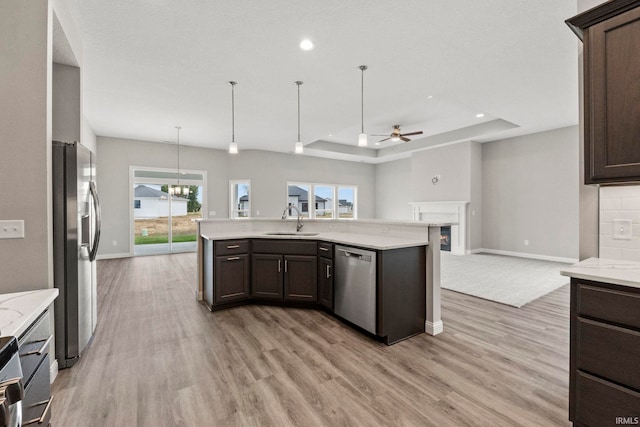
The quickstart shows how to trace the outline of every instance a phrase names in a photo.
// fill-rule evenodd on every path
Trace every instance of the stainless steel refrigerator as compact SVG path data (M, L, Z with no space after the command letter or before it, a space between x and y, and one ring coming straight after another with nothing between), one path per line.
M69 143L54 141L52 153L53 197L53 238L54 286L59 289L59 295L54 304L55 314L55 350L59 368L67 368L73 366L91 340L97 323L96 275L95 259L100 237L100 207L95 184L95 156L90 150L78 143Z

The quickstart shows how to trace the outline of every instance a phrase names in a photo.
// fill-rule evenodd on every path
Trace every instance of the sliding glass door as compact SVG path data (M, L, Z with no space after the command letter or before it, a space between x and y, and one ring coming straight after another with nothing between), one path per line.
M197 247L197 228L195 220L201 219L205 202L203 198L205 177L203 173L181 173L179 179L174 172L169 171L145 169L132 169L131 179L132 183L132 246L134 255L144 255L176 252L195 251Z

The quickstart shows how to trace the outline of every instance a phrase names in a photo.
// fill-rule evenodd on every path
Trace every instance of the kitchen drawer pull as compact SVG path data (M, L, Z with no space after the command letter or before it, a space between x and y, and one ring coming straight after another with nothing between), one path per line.
M282 269L281 266L282 268L281 260L278 260L278 272L279 274L282 270Z
M322 251L329 251L329 249L324 247L323 247L318 248Z
M228 256L227 261L231 261L238 260L241 258L239 257L235 256L237 257L229 257Z
M51 404L52 401L54 397L53 394L49 399L35 404L32 406L38 406L46 403L46 406L40 418L36 418L22 423L22 426L38 423L38 424L42 424L45 420L47 418L47 414L50 412Z
M288 272L288 260L285 260L285 270L284 268L285 273Z
M229 245L228 244L227 249L235 249L240 247L240 245Z
M331 276L330 270L331 266L330 265L326 265L326 278L330 278Z
M20 354L20 357L23 357L33 355L42 355L45 349L53 338L53 335L50 335L46 340L34 341L37 342L43 342L42 346L37 350L30 351L26 353L22 354Z

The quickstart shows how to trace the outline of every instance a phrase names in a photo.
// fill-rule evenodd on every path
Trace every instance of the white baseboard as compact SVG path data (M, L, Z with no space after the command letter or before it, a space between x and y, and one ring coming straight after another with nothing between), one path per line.
M441 321L434 323L427 321L425 321L425 332L433 336L443 332L443 322Z
M57 359L53 359L53 361L50 366L50 382L52 385L57 376L58 372L58 364Z
M557 257L545 255L526 253L510 251L498 250L492 249L480 248L471 251L472 254L478 253L486 253L493 254L510 256L524 258L535 259L549 261L567 263L576 263L580 260L572 258Z
M131 253L116 253L114 254L106 254L98 255L97 258L99 260L108 259L127 258L131 257Z

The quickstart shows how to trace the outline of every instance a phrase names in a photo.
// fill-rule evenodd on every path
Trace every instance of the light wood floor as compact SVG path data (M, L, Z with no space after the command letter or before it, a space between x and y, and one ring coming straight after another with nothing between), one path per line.
M389 347L368 338L321 311L257 306L248 306L212 313L194 299L194 284L196 280L195 253L99 261L99 325L92 344L76 367L61 371L53 386L54 396L52 426L308 426L568 426L568 285L519 309L443 290L443 317L445 332L435 337L424 334Z

